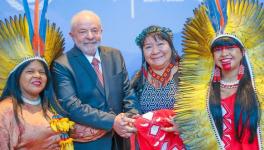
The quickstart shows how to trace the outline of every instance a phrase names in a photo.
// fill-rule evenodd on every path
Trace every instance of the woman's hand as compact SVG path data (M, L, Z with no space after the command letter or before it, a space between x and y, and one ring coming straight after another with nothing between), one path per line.
M171 116L168 118L165 119L169 122L167 123L169 123L173 126L167 127L162 127L161 130L168 132L174 132L176 134L180 134L178 132L178 128L176 124L173 120L174 116L173 117Z

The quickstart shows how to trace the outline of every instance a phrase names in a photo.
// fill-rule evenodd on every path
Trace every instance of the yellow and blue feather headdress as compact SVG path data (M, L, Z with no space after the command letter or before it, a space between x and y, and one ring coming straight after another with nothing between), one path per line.
M0 95L4 87L7 79L12 72L18 67L25 62L31 60L36 59L40 60L44 62L48 65L50 65L53 59L60 55L63 51L64 41L61 31L57 28L55 24L49 23L46 18L46 14L48 5L48 0L44 0L44 4L41 15L40 24L38 24L38 10L39 12L38 4L38 0L36 0L35 4L34 21L34 28L31 19L30 12L27 0L23 0L24 10L25 8L25 16L20 15L9 19L5 19L5 21L0 21L0 61L1 59L0 68Z
M48 4L48 0L44 0L44 4L41 15L40 24L38 24L39 20L39 1L37 0L35 2L34 17L34 27L31 20L30 12L27 0L23 0L23 4L25 12L24 16L20 15L13 18L11 16L9 20L5 19L5 21L0 21L0 61L1 59L0 68L0 94L1 94L8 78L11 73L16 70L19 66L28 61L33 60L39 60L44 62L49 67L54 59L62 54L64 47L64 40L61 31L57 28L55 24L50 24L45 17L46 15ZM63 117L59 115L52 109L55 114L50 122L51 129L55 132L60 132L61 141L59 141L60 149L63 150L74 150L72 141L73 139L68 136L67 132L73 127L74 123L67 118L63 118Z
M246 50L245 55L251 76L252 83L259 100L260 108L263 114L264 107L264 35L264 13L263 4L255 0L205 0L198 8L194 10L194 17L189 19L184 26L183 37L184 37L183 44L184 55L180 67L181 74L175 107L176 116L175 120L179 127L180 133L186 147L192 149L222 149L222 142L219 136L216 128L213 122L212 116L209 109L209 97L210 85L212 81L214 69L214 60L210 49L212 42L220 37L226 36L238 39ZM262 114L260 122L259 129L260 130L264 131L264 116ZM261 134L259 139L260 146L262 142L260 139L264 139L264 134Z

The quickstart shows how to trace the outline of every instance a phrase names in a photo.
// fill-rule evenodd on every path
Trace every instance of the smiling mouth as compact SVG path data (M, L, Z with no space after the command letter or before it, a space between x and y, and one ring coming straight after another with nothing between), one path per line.
M40 86L42 84L41 81L34 81L31 83L35 86Z
M223 64L227 64L231 63L231 60L233 59L229 58L224 58L226 59L222 59L221 62Z
M163 56L159 56L161 57L154 57L153 59L153 57L150 59L157 60L163 58Z

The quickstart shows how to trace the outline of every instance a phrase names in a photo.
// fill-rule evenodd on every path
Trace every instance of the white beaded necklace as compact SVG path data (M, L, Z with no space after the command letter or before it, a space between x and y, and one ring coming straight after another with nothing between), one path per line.
M33 105L35 106L40 104L41 102L41 98L39 97L35 100L33 100L26 98L23 96L22 97L23 102L28 104Z
M225 88L229 88L229 89L233 88L237 88L239 84L239 80L232 81L228 82L223 80L220 80L220 87Z

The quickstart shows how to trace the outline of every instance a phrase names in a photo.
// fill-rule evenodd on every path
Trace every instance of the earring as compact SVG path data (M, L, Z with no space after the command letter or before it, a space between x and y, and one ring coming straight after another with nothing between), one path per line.
M244 66L241 64L239 67L239 72L238 73L237 80L243 79L242 78L244 74Z
M213 82L219 82L221 80L220 71L219 67L215 66L214 73Z

